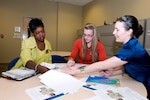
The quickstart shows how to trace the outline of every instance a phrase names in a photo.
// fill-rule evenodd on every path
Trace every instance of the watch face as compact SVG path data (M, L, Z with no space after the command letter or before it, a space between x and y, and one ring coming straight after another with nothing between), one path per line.
M87 66L80 66L79 69L81 73L84 73L84 68Z
M83 69L87 66L80 66L79 69Z

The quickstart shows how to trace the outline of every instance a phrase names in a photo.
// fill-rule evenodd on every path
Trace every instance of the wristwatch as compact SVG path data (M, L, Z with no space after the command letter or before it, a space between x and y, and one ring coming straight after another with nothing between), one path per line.
M81 73L84 73L85 72L84 68L87 66L80 66L79 69Z

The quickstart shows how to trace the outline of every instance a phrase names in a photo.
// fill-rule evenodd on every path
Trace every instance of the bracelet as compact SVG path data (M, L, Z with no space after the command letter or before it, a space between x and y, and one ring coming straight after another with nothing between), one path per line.
M36 64L35 69L36 73L38 70L37 68L39 64Z
M79 69L81 73L84 73L85 72L84 68L87 66L80 66Z

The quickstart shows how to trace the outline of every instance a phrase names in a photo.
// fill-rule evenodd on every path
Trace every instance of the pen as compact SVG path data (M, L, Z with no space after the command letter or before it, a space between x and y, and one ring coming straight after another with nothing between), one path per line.
M60 93L60 94L52 96L52 97L45 99L46 100L51 100L64 95L64 93Z
M84 85L82 86L86 88L88 89L95 90L97 89Z

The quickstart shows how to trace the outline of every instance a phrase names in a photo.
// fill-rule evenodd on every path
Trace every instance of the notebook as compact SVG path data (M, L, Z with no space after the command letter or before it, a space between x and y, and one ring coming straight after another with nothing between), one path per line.
M24 67L17 69L13 70L9 70L4 72L2 72L2 77L4 77L8 79L11 79L19 81L23 80L32 76L36 75L36 71L25 67Z

